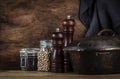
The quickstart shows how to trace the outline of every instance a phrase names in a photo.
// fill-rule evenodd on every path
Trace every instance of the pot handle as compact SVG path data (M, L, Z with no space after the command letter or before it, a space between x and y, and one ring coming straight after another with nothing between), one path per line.
M97 36L115 36L115 32L114 34L113 30L109 29L105 29L101 30L100 32L98 32Z

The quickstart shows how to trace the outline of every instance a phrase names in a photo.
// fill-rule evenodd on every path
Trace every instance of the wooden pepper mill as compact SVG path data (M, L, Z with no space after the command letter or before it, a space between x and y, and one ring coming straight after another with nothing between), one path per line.
M73 40L74 30L75 22L73 18L72 20L70 15L68 15L66 19L64 19L62 24L63 26L64 42L64 46L66 46L72 42ZM72 67L71 66L69 54L68 52L64 52L64 72L68 72L72 71Z
M63 44L64 46L63 39L63 33L59 31L59 28L56 28L56 32L53 32L52 35L52 41L53 47L53 51L51 55L51 72L61 72L59 73L64 72L64 60L63 56L64 58L63 53Z

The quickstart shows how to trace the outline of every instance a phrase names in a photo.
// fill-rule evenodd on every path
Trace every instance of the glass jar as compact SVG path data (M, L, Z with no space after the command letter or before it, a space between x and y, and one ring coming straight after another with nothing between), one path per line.
M40 51L38 53L38 62L37 67L38 65L38 71L50 71L50 57L52 50L52 41L50 40L41 40L40 43Z
M37 70L37 54L40 49L38 48L22 48L20 51L20 64L21 70L33 70L31 71L36 70Z
M43 48L50 47L51 49L52 45L52 40L40 40L40 48Z

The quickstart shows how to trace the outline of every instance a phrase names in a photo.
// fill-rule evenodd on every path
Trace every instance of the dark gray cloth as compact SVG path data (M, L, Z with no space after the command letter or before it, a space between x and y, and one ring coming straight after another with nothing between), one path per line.
M96 35L99 31L105 28L112 29L116 34L120 35L120 0L81 0L80 3L80 10L79 17L81 21L85 26L87 29L86 37L92 36Z

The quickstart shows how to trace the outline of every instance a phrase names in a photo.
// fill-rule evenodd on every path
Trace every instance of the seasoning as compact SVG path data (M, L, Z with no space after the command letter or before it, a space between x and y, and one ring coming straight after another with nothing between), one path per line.
M37 54L40 49L38 48L22 48L20 51L20 64L21 70L31 70L29 71L33 70L31 71L36 70L37 70Z
M50 57L50 53L46 48L42 48L38 53L38 71L49 71L50 69L50 59L49 61Z
M40 43L40 51L38 53L38 63L37 68L38 66L38 71L50 71L50 55L52 51L52 41L50 40L41 40Z

